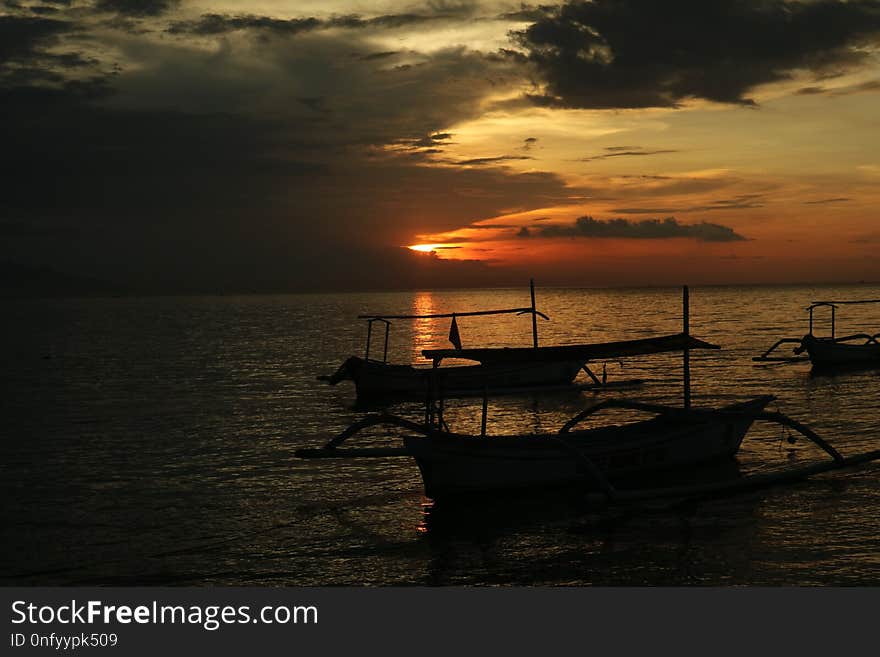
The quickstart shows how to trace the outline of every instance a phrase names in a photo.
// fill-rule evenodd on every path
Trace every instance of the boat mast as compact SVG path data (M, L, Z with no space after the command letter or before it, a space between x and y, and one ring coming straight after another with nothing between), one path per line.
M537 349L538 347L537 315L535 294L534 279L530 278L530 285L531 309L532 321L533 347Z
M683 401L685 409L690 409L691 405L691 387L690 364L690 350L688 346L690 337L689 322L689 289L686 284L683 288L683 332L685 340L685 345L683 351L684 400Z

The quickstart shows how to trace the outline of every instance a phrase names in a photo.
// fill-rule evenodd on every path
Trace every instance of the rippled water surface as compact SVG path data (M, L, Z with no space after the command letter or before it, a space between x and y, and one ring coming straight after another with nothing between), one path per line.
M420 476L410 459L302 461L292 455L296 447L317 446L367 411L354 409L354 389L348 382L331 389L314 378L333 371L348 355L363 353L366 327L354 317L361 312L428 313L529 305L527 289L503 290L279 296L26 300L4 301L2 431L0 451L0 560L4 584L164 584L303 585L344 584L650 584L880 584L880 466L868 466L790 486L683 505L598 513L569 498L536 494L457 509L435 508L423 497ZM799 337L807 330L806 304L824 298L880 298L880 287L863 285L845 288L693 288L691 332L722 345L724 350L692 353L695 404L713 404L771 392L779 399L771 406L810 425L846 454L880 448L880 372L873 370L815 377L807 364L757 365L750 360L781 337ZM538 288L538 307L552 317L538 326L543 345L635 338L680 331L680 290L590 290ZM489 404L489 432L554 431L579 409L620 391L495 398ZM641 378L648 382L627 395L643 400L675 404L681 395L681 363L678 355L660 355L607 364L608 379ZM739 470L746 473L821 459L822 455L803 441L790 445L778 427L755 426L738 457ZM448 320L398 321L391 328L390 360L418 363L423 348L447 346ZM458 323L465 346L530 345L529 317L463 318ZM880 306L848 306L838 313L838 333L880 331ZM480 399L449 401L446 418L454 429L478 432ZM397 404L392 411L419 418L419 405ZM826 316L818 313L817 333L826 332Z

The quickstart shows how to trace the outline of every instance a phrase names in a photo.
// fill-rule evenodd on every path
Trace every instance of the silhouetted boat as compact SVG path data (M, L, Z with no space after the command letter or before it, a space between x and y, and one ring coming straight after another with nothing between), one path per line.
M844 342L844 339L818 338L812 335L806 335L802 340L802 349L807 352L813 365L820 368L831 368L864 365L880 365L880 344L878 340L880 333L871 336L860 334L856 336L849 336L850 339L866 339L863 344L851 344Z
M682 408L620 400L608 400L591 407L572 418L556 433L491 436L486 435L487 402L484 396L480 435L452 433L443 418L443 399L427 398L424 423L384 413L371 415L351 425L322 448L297 450L296 455L303 458L351 458L403 456L415 458L424 482L426 496L436 498L518 489L577 486L607 502L724 492L784 481L880 458L880 451L845 458L808 428L783 415L763 410L774 397L767 395L719 408L691 408L689 348L684 344L684 402ZM800 433L825 451L832 460L776 473L759 474L726 481L645 489L645 483L655 481L658 473L685 471L733 457L755 420L775 422ZM401 447L344 448L342 443L365 428L382 425L405 430ZM588 429L573 430L583 419L609 407L655 413L652 419ZM688 288L684 292L684 337L689 338Z
M682 334L666 335L634 340L589 344L554 346L538 346L537 317L550 318L535 309L534 286L531 282L531 307L458 313L411 315L362 315L358 317L368 321L367 344L364 357L351 356L331 375L318 378L334 385L347 379L355 383L358 399L383 398L413 398L424 399L430 394L449 397L569 388L582 369L592 380L582 388L619 387L641 383L638 379L608 383L604 371L601 379L587 366L590 361L637 356L689 349L715 349L719 347ZM450 340L456 348L422 350L423 356L431 362L431 366L421 367L387 362L389 327L392 319L432 319L451 318ZM532 316L533 346L522 348L462 348L456 322L457 317L497 315L502 314L528 314ZM379 321L385 324L385 340L382 360L370 358L373 323ZM439 367L444 359L469 360L477 364Z
M809 332L801 338L782 338L760 356L752 359L756 361L774 361L781 362L799 360L804 358L787 358L770 356L770 354L783 344L789 343L798 345L793 349L796 356L806 352L814 368L826 370L830 369L880 365L880 334L859 333L840 337L836 336L836 311L840 305L850 305L880 303L880 300L856 300L852 301L815 301L809 307ZM827 337L819 337L813 334L815 308L831 307L831 335Z
M551 361L549 362L521 363L514 362L456 366L439 368L436 377L437 384L447 396L464 396L481 394L486 387L493 393L508 391L558 387L571 385L585 361ZM333 385L344 380L354 381L358 399L377 398L417 398L422 399L426 396L431 379L431 367L418 367L410 365L393 364L352 356L332 375L323 379Z
M718 347L680 333L643 339L592 344L529 348L437 349L422 351L426 358L437 364L447 358L475 361L480 364L448 367L422 367L394 364L352 356L331 376L323 378L332 385L347 379L355 382L358 398L377 397L410 397L424 399L431 384L446 397L491 394L571 386L578 373L592 360L613 359L683 350L686 346L691 349L714 349ZM594 382L585 387L618 387L640 382L635 380L612 382L596 377Z
M434 499L476 492L536 487L583 485L598 492L605 490L606 481L615 487L660 473L716 462L734 456L753 422L754 415L762 410L774 397L766 396L713 411L686 411L682 409L656 408L660 415L651 419L622 425L547 434L482 437L435 431L422 435L408 435L403 438L405 449L416 461L424 482L426 495Z

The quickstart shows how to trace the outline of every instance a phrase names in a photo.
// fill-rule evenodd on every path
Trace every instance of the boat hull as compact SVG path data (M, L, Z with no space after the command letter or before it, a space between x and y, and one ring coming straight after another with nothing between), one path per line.
M473 361L480 364L432 368L393 364L351 356L333 375L318 377L334 385L343 380L355 381L359 399L393 397L425 398L434 384L432 377L436 375L436 396L462 396L569 386L583 367L590 361L661 353L686 349L717 349L717 346L681 333L640 339L603 343L539 347L422 350L423 355L435 363L451 358Z
M519 388L566 386L573 382L584 363L580 361L560 361L489 364L443 367L435 369L436 383L436 396L473 395ZM358 398L406 397L424 399L432 385L432 369L382 363L357 359L361 362L352 371L350 377L355 383Z
M680 469L730 458L736 454L753 421L750 417L726 415L722 412L661 417L628 425L570 432L566 434L486 437L482 438L444 433L404 437L405 448L416 460L424 482L426 495L431 498L454 497L475 493L518 489L577 485L599 491L602 482L589 472L592 463L610 483L616 485L666 471ZM771 398L761 397L745 403L728 407L722 411L754 413L762 410Z
M880 365L880 344L875 343L859 344L852 344L839 342L826 338L817 338L808 334L802 340L802 346L808 353L813 366L820 368L828 368L867 365Z

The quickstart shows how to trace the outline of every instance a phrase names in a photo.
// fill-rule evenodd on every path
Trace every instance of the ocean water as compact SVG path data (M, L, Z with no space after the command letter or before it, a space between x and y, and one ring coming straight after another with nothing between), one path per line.
M4 300L0 455L0 584L20 585L880 585L880 465L870 465L793 485L677 505L597 512L570 498L533 493L451 511L425 500L418 471L410 459L304 461L293 457L297 447L317 446L368 411L356 408L350 382L330 387L315 378L334 371L348 355L363 355L366 325L354 317L363 312L420 313L528 306L528 289L313 295ZM880 448L880 370L814 376L808 364L759 365L750 361L781 337L800 337L807 331L806 305L817 298L880 298L880 287L712 287L691 289L691 333L722 345L722 351L692 352L694 405L719 404L770 392L778 397L771 406L805 423L847 454ZM681 330L680 289L539 289L538 307L552 318L538 326L542 345L638 338ZM615 395L670 404L681 398L681 356L669 354L607 363L608 379L643 378L646 384L631 391L561 393L493 398L489 404L489 433L552 431L590 403ZM820 460L824 455L803 440L789 445L779 427L755 425L735 464L744 474ZM530 317L461 318L459 328L465 347L530 345ZM447 346L448 320L399 321L392 325L389 356L394 362L420 362L422 348ZM847 306L838 313L838 334L880 331L880 306ZM480 399L448 401L445 418L455 430L479 431ZM422 407L401 402L390 410L418 420ZM818 312L817 334L827 333L828 316ZM377 443L389 439L375 431L360 440Z

